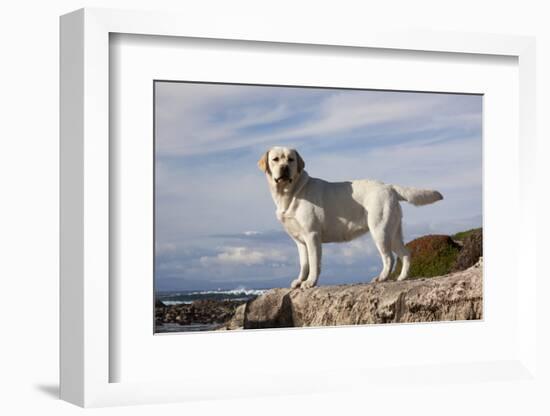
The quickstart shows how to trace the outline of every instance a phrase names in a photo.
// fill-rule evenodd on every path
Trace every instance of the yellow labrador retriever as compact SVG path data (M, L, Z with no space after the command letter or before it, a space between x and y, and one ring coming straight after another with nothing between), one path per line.
M322 243L349 241L370 231L375 244L382 258L383 268L380 275L372 281L385 281L392 271L394 261L392 251L398 255L402 262L402 268L398 280L407 279L410 262L410 255L403 241L401 220L402 212L399 201L406 201L417 206L430 204L444 198L439 192L435 191L385 184L379 181L367 179L333 183L309 176L304 169L305 163L296 150L284 147L274 147L265 153L258 163L259 168L265 172L273 200L277 208L276 214L278 219L295 242L298 248L300 263L299 277L292 282L291 288L310 288L316 285L320 272L322 247Z

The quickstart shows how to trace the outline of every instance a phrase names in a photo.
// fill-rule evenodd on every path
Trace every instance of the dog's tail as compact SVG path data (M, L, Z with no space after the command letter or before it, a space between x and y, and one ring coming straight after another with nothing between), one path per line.
M406 201L416 206L420 206L430 204L443 199L443 195L439 192L434 190L418 189L419 188L405 187L396 185L392 185L393 189L394 189L398 196L400 201Z

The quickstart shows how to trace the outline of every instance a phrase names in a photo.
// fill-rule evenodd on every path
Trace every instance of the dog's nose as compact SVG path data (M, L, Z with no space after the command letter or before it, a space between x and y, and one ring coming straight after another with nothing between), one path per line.
M289 167L288 165L284 165L283 167L282 165L281 171L283 174L288 175L290 172Z

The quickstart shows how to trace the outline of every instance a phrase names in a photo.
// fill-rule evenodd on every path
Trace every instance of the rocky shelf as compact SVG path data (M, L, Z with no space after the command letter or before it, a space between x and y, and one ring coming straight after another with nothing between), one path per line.
M483 266L482 258L476 264L468 269L433 278L421 278L402 281L391 281L361 284L316 287L311 289L273 289L237 308L233 317L223 328L228 329L246 329L373 324L482 319L482 276Z

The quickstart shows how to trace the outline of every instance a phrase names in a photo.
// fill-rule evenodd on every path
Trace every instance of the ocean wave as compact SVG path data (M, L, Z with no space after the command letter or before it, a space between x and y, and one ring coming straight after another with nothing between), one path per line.
M168 300L162 300L163 304L167 306L183 304L190 304L194 301L186 301Z
M258 296L264 293L268 289L244 289L236 288L238 289L225 290L221 290L199 291L191 292L188 294L198 294L202 295L217 294L240 295L248 295L246 296L254 295Z
M187 292L179 291L159 293L156 297L166 305L188 304L198 300L221 300L246 301L256 297L264 293L268 289L256 289L236 288L238 289L224 290L189 291Z

